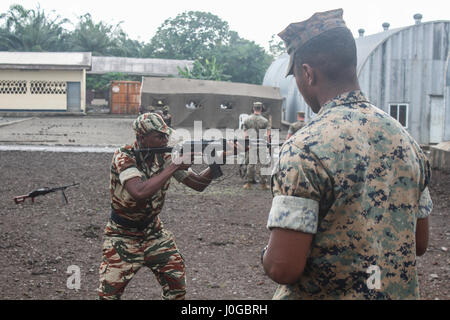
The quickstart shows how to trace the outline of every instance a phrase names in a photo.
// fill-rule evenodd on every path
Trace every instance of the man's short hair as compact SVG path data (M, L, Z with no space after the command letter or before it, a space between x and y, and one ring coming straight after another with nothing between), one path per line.
M351 80L354 75L348 72L350 67L356 68L357 60L356 43L350 30L346 28L335 28L335 29L327 31L314 38L309 41L295 52L295 63L294 68L299 68L304 64L308 64L312 67L318 69L331 81Z

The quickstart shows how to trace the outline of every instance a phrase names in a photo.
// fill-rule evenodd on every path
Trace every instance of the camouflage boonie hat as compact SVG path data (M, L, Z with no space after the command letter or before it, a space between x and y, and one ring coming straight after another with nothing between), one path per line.
M295 52L309 41L314 38L327 31L337 28L346 28L346 25L343 19L343 8L324 12L317 12L310 19L296 23L292 23L284 30L277 35L284 40L288 54L290 55L290 59L286 77L293 74L294 58Z
M170 135L173 133L173 130L165 123L163 119L159 114L153 113L144 113L137 118L133 123L133 128L137 135L144 135L152 131L158 131Z

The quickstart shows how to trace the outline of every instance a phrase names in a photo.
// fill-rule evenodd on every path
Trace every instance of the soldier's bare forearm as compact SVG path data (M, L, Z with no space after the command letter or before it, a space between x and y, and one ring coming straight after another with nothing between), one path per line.
M183 180L183 184L199 192L201 192L205 190L207 186L211 183L212 179L211 170L209 167L198 174L191 172L189 176Z
M125 188L130 195L137 201L146 200L160 190L163 186L172 176L179 168L175 165L170 165L163 170L160 174L156 175L149 179L145 181L141 181L141 178L137 177L129 180L125 182Z

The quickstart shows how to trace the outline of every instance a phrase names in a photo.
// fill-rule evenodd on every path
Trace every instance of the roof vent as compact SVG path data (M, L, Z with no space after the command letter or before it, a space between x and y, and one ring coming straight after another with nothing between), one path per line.
M360 29L358 30L359 36L360 38L364 37L365 30L364 29Z
M389 29L390 25L390 24L386 22L382 24L382 26L385 32L386 31Z
M415 14L413 17L415 21L415 23L416 25L421 24L422 16L423 18L422 14L418 13L419 14Z

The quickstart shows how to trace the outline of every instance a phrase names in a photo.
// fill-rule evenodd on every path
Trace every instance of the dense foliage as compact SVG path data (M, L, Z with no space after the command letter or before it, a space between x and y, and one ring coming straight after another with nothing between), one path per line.
M195 60L193 70L180 70L180 77L260 84L267 69L275 56L271 46L270 54L254 42L241 38L237 32L230 30L227 22L222 20L217 16L208 12L192 11L184 12L163 22L153 37L146 43L131 39L121 28L121 23L112 25L102 21L94 21L89 13L79 17L75 23L59 16L54 12L47 13L38 6L36 9L26 9L21 5L11 5L7 13L0 13L0 51L46 51L91 52L95 56L108 56L177 59ZM96 76L88 75L87 84L88 89L98 89L104 86L106 78L119 75Z

